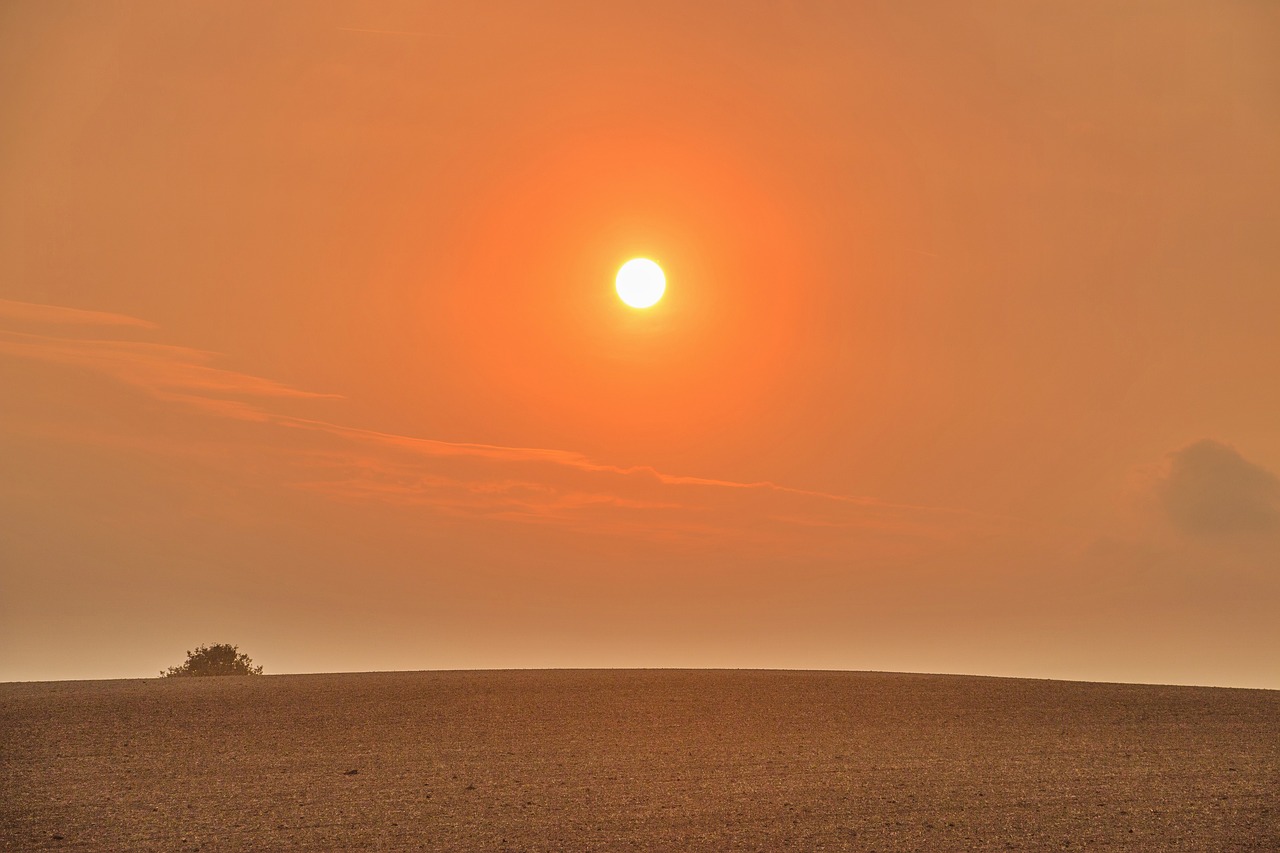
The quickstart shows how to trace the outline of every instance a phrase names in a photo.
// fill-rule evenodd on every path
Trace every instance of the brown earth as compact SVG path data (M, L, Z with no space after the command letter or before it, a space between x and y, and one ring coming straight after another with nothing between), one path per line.
M1148 850L1280 850L1280 691L1122 685L877 673L617 670L354 674L0 684L0 849L213 850L668 851L1103 849Z

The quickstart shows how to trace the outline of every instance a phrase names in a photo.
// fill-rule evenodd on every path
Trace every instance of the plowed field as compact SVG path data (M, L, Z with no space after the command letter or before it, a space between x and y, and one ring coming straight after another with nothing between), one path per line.
M394 673L0 684L0 850L152 850L725 851L1094 849L1099 850L1280 850L1280 692L872 673L620 670Z

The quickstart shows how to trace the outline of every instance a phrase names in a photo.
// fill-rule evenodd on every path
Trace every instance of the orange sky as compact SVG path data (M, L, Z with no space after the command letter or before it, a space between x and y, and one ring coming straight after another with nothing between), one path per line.
M1280 154L1280 8L1270 3L535 3L18 3L0 5L0 680L149 676L202 642L236 642L269 672L536 666L724 666L902 670L1280 687ZM647 313L625 308L611 289L617 266L635 255L657 259L669 278L666 298Z

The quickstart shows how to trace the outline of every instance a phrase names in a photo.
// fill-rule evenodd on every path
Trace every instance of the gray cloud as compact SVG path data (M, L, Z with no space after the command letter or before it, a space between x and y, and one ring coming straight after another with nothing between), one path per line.
M1162 486L1162 499L1169 518L1176 527L1193 535L1211 535L1268 532L1280 529L1280 478L1266 469L1247 460L1233 447L1205 438L1171 454L1170 470Z

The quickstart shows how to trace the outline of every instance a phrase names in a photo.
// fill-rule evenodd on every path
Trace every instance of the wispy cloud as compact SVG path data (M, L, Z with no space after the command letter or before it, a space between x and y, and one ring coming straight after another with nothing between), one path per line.
M551 523L580 532L721 543L722 547L742 549L776 546L791 553L832 552L859 540L864 545L874 538L880 551L953 543L960 538L1009 529L1012 520L940 507L917 506L787 487L771 482L745 482L667 474L649 466L602 465L581 454L559 450L456 443L392 435L284 415L271 417L274 423L345 440L346 450L310 456L304 466L309 476L297 485L341 500L376 501L399 507L427 507L450 517L477 517L527 523Z
M442 515L562 526L577 530L681 539L733 536L740 545L785 541L794 546L798 534L829 543L848 536L940 541L1009 521L947 508L883 502L872 498L813 491L767 481L748 482L668 473L647 465L611 465L568 450L449 441L393 434L279 412L267 407L268 400L333 398L338 396L302 390L266 378L216 366L217 354L179 346L136 341L86 340L0 329L0 354L95 372L159 398L213 416L293 431L294 439L279 433L269 443L290 468L293 486L343 500L429 508ZM103 316L98 325L151 327L136 318L21 303L5 303L21 306L0 318L60 324L65 316ZM316 440L300 441L297 433L310 434Z
M113 313L0 299L0 320L16 321L24 323L51 325L110 326L128 326L151 329L156 328L154 323L134 317Z
M257 397L331 398L336 395L299 390L265 378L211 366L215 354L184 347L132 341L82 340L0 330L0 352L15 356L92 370L145 390L156 396L216 408L220 404L236 402L224 399L225 395L243 395Z
M300 428L319 430L360 442L366 442L409 451L425 456L455 457L466 456L517 462L540 462L551 463L585 472L651 479L657 483L670 486L685 486L770 492L858 506L942 514L973 515L968 511L945 507L909 504L891 503L864 496L851 496L797 488L768 481L745 482L665 473L650 466L622 466L600 463L578 452L543 448L514 447L485 444L450 442L391 434L283 415L278 422Z

